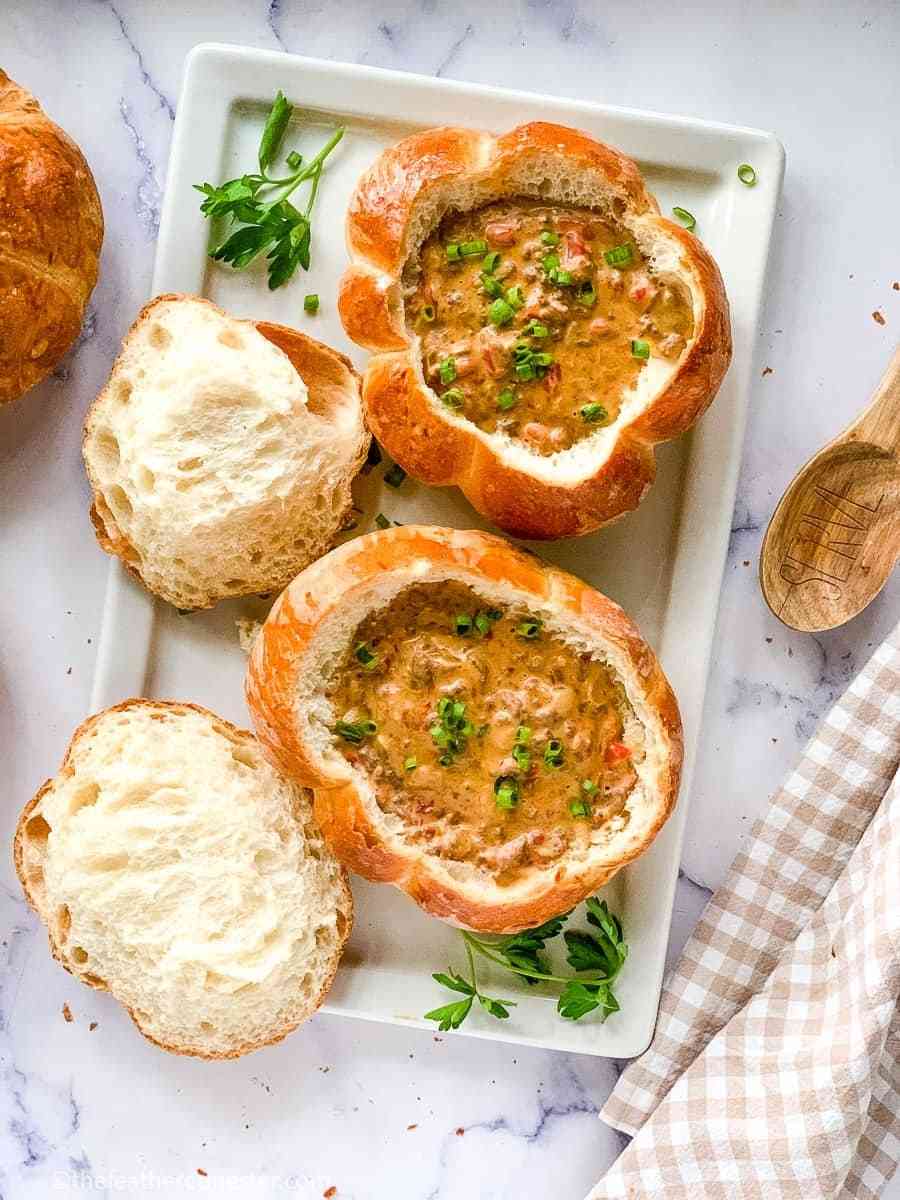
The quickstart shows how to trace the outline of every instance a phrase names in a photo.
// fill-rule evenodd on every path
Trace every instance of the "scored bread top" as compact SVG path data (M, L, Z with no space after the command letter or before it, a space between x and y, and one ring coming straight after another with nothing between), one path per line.
M107 384L87 414L83 454L94 494L93 519L102 548L120 557L150 590L183 609L208 607L224 597L276 591L332 544L350 510L350 483L364 460L370 439L363 424L357 377L345 357L301 333L282 326L240 320L198 297L165 295L146 305L127 336Z
M387 149L359 181L348 211L347 238L351 264L341 283L340 312L349 336L375 353L364 374L363 397L372 431L407 471L430 484L459 486L479 511L509 533L532 538L555 538L587 533L637 507L655 477L654 445L688 430L712 401L731 359L731 337L728 303L717 265L697 238L661 215L632 159L578 131L537 121L500 136L459 128L428 129ZM499 430L488 432L440 400L423 373L421 334L407 322L404 300L415 276L418 251L448 213L469 212L499 199L520 197L592 209L624 229L660 283L670 281L690 295L694 330L676 359L650 356L613 421L557 453L537 453L526 441Z
M88 985L110 991L125 1006L143 1035L172 1052L213 1058L237 1056L284 1037L317 1009L330 985L353 917L347 880L312 819L309 794L278 774L264 757L255 738L204 709L192 705L133 699L90 718L75 732L60 772L43 786L21 815L15 839L15 863L27 897L47 926L52 951L65 968Z
M682 758L682 735L677 703L656 659L634 625L616 604L581 582L494 536L476 532L408 526L358 537L305 570L280 597L254 643L248 668L247 697L258 736L285 772L315 790L315 816L341 860L367 877L397 884L432 914L464 926L503 933L536 925L585 898L649 845L675 805ZM635 748L636 781L627 798L626 821L603 824L592 833L590 845L573 845L547 865L535 863L508 882L469 861L456 861L431 852L402 814L402 803L382 807L370 775L343 756L334 729L340 717L330 698L337 670L365 617L383 610L407 588L450 580L470 586L488 610L494 606L526 611L542 622L542 628L577 653L600 659L623 688L632 715L628 738Z

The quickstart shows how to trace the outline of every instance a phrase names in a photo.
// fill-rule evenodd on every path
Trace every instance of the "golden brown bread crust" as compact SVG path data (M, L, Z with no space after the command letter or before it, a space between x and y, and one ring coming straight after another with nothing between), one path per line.
M49 945L52 956L67 971L85 985L100 991L108 991L105 981L94 975L73 970L62 948L54 937L52 925L37 899L26 863L26 827L47 790L52 786L54 779L48 779L26 805L18 819L13 842L14 866L28 903L47 927ZM140 698L131 698L89 717L76 728L67 747L57 776L72 774L70 762L79 741L89 734L94 724L108 713L126 711L134 706L172 712L195 712L211 719L215 725L222 727L230 737L254 738L250 731L240 729L208 709L192 703ZM210 1053L200 1050L190 1050L161 1042L142 1028L137 1011L123 1005L139 1031L149 1041L170 1053L213 1060L236 1058L282 1040L299 1025L293 1024L280 1030L276 1036L261 1042L246 1043L225 1053ZM310 1014L320 1008L334 980L342 951L352 929L353 899L346 872L341 874L348 911L348 919L342 935L331 974L325 981Z
M351 264L340 283L339 312L349 337L374 353L363 377L363 398L371 431L409 473L433 485L457 485L480 513L514 536L552 539L589 533L636 507L655 478L654 445L685 432L713 400L731 359L730 313L722 279L714 260L695 236L658 214L658 204L646 190L636 164L627 156L579 131L536 121L499 137L467 129L443 128L416 134L387 149L359 181L348 210L347 241ZM401 280L406 259L414 250L412 228L420 212L433 203L441 216L440 194L466 181L491 189L490 195L517 194L514 181L529 162L550 158L601 182L620 210L643 221L645 228L677 245L681 271L692 278L695 294L695 335L672 378L631 423L622 428L610 456L582 478L551 482L526 469L511 466L496 440L448 415L424 381L416 342L405 329Z
M103 215L93 176L77 144L46 116L35 98L0 69L0 404L16 399L51 371L79 334L86 305L96 282L103 235Z
M306 569L280 596L255 641L249 661L245 692L258 739L285 774L314 789L316 820L336 854L351 869L372 880L391 883L405 891L432 915L464 927L502 933L533 927L583 900L647 848L675 807L683 757L682 727L677 702L657 659L630 618L616 604L580 580L491 534L407 525L353 539ZM629 665L628 693L639 692L658 722L664 753L657 779L654 814L645 834L612 863L560 867L514 901L499 899L499 889L479 889L453 882L434 860L407 847L388 844L383 829L376 824L355 779L344 771L331 773L316 747L307 740L305 724L298 717L298 695L309 695L310 656L323 632L343 612L357 608L368 591L389 573L409 569L412 562L436 569L464 573L470 582L516 588L532 596L536 610L548 603L564 626L568 620L607 646L614 646Z
M349 358L323 343L293 328L269 322L245 321L286 355L308 389L309 411L323 413L332 410L333 398L359 386L359 377ZM105 552L119 558L130 573L145 586L149 587L140 570L141 559L134 546L121 532L113 515L103 503L99 481L94 477L89 454L83 453L86 471L92 491L90 518L99 544ZM110 381L115 378L118 363L127 350L129 340L144 321L150 320L155 306L186 299L222 311L218 306L205 298L174 293L165 293L155 297L142 307L124 340L110 374ZM104 402L109 382L92 403L86 415L83 428L82 447L86 444L98 411ZM271 580L269 590L277 591L289 581L289 577ZM212 607L222 597L216 596L200 607ZM368 438L353 474L364 461Z

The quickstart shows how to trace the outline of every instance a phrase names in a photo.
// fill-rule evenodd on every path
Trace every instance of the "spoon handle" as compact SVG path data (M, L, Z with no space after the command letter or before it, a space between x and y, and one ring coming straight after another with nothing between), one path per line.
M900 346L898 346L889 365L874 394L872 402L859 418L850 427L845 434L848 439L870 442L892 453L900 453Z

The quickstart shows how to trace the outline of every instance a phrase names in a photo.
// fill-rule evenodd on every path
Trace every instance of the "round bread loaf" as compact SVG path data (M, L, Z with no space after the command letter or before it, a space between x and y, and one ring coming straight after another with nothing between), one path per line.
M254 643L248 665L247 696L257 734L286 774L315 790L315 818L343 863L371 880L394 883L433 915L464 927L502 933L534 927L585 899L649 846L675 805L682 760L682 730L676 699L651 649L620 607L579 580L489 534L408 525L355 538L305 570L279 598Z
M47 927L52 955L83 984L111 992L126 1008L142 1034L168 1051L207 1058L233 1058L283 1038L316 1011L328 990L352 923L352 900L344 874L313 823L309 793L280 776L265 759L255 737L196 705L133 699L91 717L75 732L59 773L42 787L20 816L15 839L15 865L27 897Z
M44 114L37 100L0 69L0 404L16 399L47 375L57 364L79 334L87 302L96 283L103 235L103 215L92 173L76 143Z
M87 414L82 452L93 491L92 517L101 547L122 560L149 590L182 609L208 608L223 598L279 591L303 568L331 546L350 513L352 480L365 460L370 439L363 421L358 379L348 359L321 343L285 326L238 320L208 301L193 296L163 295L144 307L125 339L109 380Z

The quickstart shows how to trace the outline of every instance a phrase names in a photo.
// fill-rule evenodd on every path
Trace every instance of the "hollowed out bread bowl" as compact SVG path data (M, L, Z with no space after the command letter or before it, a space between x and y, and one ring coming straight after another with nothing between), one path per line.
M720 272L699 239L662 215L632 159L577 130L536 121L498 137L464 128L438 128L414 135L387 149L359 181L348 210L347 241L352 264L341 281L340 312L349 336L375 353L364 374L363 395L371 431L409 473L430 484L458 486L483 515L514 536L548 539L588 533L637 507L655 477L654 445L687 431L713 400L732 354L729 309Z
M247 695L257 734L284 772L315 791L315 818L341 861L369 879L393 883L435 916L464 927L504 933L534 926L582 901L649 846L675 804L682 760L682 733L677 703L657 659L620 607L582 582L491 534L410 525L358 537L306 569L282 595L256 638L248 664Z
M313 821L310 794L280 775L265 758L254 736L195 705L132 699L89 718L75 731L59 773L39 790L20 816L14 843L15 865L27 897L47 927L52 955L83 984L108 991L125 1006L142 1035L170 1052L207 1058L233 1058L283 1038L317 1010L331 984L352 920L352 902L345 876Z
M127 335L109 380L88 413L84 433L84 459L93 491L92 517L99 542L108 553L118 556L149 590L182 609L207 608L224 598L276 591L332 545L351 508L351 482L364 461L370 438L363 421L358 378L346 357L298 331L280 325L236 319L208 301L193 296L163 295L146 305Z

